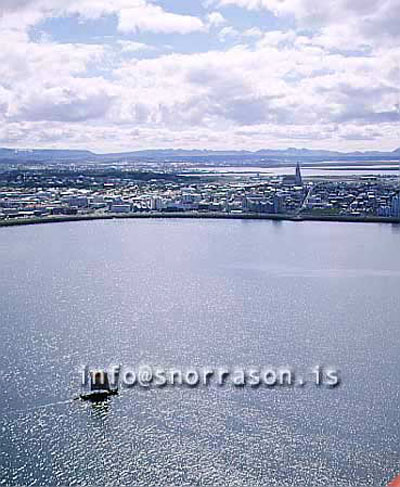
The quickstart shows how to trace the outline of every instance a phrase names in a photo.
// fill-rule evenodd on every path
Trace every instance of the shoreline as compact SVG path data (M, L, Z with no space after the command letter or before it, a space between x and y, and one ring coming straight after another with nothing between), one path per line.
M39 217L27 219L14 219L0 220L0 227L19 226L23 225L44 224L77 221L124 219L180 218L185 219L235 219L285 221L299 222L308 221L335 222L366 223L383 223L400 224L400 218L390 217L368 217L346 216L314 215L303 215L299 216L295 215L259 214L254 213L240 214L212 213L174 212L154 212L150 213L113 214L99 215L56 216L50 217Z

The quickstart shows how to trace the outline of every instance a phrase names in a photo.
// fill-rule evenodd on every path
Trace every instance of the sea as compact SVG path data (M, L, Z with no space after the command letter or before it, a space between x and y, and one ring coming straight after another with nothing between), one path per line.
M0 485L88 486L92 485L178 487L182 486L381 487L400 471L400 226L389 224L317 222L290 222L172 218L54 223L0 228ZM220 370L237 371L291 369L296 377L313 377L314 370L335 371L339 380L335 386L317 380L279 384L217 383L181 384L120 386L119 394L104 403L94 404L80 400L82 368L109 368L116 365L133 370Z

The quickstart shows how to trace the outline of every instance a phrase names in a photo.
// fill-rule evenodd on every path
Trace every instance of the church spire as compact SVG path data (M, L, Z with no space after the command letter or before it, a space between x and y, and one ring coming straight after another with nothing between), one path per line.
M295 184L298 186L302 186L303 182L302 181L301 171L299 162L298 161L296 167Z

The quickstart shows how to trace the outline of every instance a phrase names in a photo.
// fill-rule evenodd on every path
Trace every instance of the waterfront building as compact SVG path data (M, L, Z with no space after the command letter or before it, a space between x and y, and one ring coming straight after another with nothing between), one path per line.
M110 212L115 213L129 213L131 210L132 209L130 204L112 204L110 207Z
M400 194L398 194L392 199L391 210L391 216L400 218Z

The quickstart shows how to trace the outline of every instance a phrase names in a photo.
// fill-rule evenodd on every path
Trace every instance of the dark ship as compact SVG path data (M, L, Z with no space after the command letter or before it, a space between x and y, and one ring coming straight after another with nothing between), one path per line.
M90 371L89 375L90 379L90 389L88 392L84 392L79 395L80 399L88 401L97 402L105 401L110 397L118 394L118 387L111 387L109 382L108 373L105 371Z

